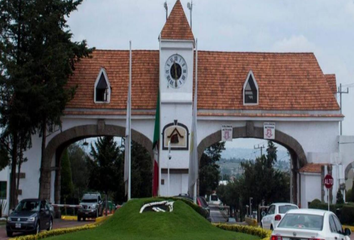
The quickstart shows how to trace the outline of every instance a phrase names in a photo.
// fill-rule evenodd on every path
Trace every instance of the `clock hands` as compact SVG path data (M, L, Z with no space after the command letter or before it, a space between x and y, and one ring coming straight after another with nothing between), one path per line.
M178 77L177 72L177 65L175 61L174 61L173 65L175 74L174 81L175 79L175 86L177 89L177 79L178 81L177 75Z

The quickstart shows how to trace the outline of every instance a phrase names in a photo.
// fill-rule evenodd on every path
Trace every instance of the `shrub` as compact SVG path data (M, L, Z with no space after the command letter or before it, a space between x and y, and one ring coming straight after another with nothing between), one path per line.
M216 227L226 230L231 231L239 232L248 234L258 236L262 238L261 240L269 240L271 235L272 231L263 229L259 227L242 225L232 224L234 225L220 224L215 224Z
M354 225L354 207L353 205L349 205L345 204L346 205L343 205L341 209L340 220L342 224Z

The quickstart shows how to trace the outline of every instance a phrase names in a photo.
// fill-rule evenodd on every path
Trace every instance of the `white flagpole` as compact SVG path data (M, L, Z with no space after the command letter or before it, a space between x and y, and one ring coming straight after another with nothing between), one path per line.
M128 163L129 167L128 174L128 200L132 199L131 198L131 102L132 104L131 97L132 71L132 57L131 40L129 43L130 47L129 58L129 97L129 127L128 132L129 130L129 135L128 140L129 138L128 145L129 150Z
M195 124L194 122L195 126L194 132L195 130L194 137L195 142L194 144L195 148L194 151L195 151L194 155L196 163L195 164L196 170L195 168L196 174L194 186L194 201L196 204L197 198L197 184L199 169L198 149L197 148L198 144L197 139L197 97L198 77L198 41L196 38L196 57L195 76L195 83L194 104Z

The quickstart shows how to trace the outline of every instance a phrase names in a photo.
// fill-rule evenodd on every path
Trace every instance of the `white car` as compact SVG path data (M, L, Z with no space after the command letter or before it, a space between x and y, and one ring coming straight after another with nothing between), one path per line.
M350 240L351 231L347 228L343 230L342 226L339 220L336 215L332 212L324 210L312 209L294 209L287 212L275 230L273 231L270 240L308 239L335 240Z
M298 209L298 206L294 204L290 203L274 203L270 205L266 214L262 219L261 222L261 227L265 229L269 229L271 230L275 229L278 224L287 211L291 210L292 209Z

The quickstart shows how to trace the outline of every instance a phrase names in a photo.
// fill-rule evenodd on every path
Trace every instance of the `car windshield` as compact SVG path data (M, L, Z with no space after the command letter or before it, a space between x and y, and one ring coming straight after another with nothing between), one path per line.
M32 200L34 201L29 201L25 200L27 201L21 201L17 206L15 209L16 212L28 211L32 211L34 212L39 211L40 207L40 201Z
M279 206L279 213L283 214L284 213L285 213L290 210L293 209L297 209L297 206L289 205L282 205L284 206Z
M279 222L278 228L286 228L301 229L318 230L322 230L323 226L323 216L310 214L291 214L287 213L284 217L280 223Z
M97 203L97 199L82 199L82 202L87 203Z

